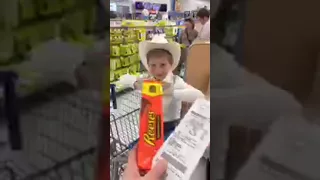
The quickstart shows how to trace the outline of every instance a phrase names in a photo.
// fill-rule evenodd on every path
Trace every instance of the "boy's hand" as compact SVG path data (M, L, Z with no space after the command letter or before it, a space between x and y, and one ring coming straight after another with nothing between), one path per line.
M124 172L123 179L124 180L163 180L166 173L167 167L167 162L164 160L160 160L144 177L140 176L139 170L136 162L137 160L136 153L136 148L134 148L129 154L127 167L126 168Z
M126 75L121 76L118 82L118 84L123 86L125 88L129 88L127 87L134 88L134 85L137 80L137 77L133 75L128 74L124 74Z
M134 89L138 90L142 90L142 88L143 80L137 80L134 84Z

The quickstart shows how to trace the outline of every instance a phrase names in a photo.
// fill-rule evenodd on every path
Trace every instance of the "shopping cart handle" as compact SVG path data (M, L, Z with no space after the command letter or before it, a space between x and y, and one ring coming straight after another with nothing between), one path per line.
M116 85L114 84L110 84L111 93L110 94L110 99L111 97L110 101L111 99L113 109L117 109L116 93Z
M17 78L18 80L18 75L14 72L9 71L11 72L0 72L0 82L4 87L4 103L5 115L7 122L9 135L9 139L12 151L13 150L21 150L22 148L22 140L20 128L20 124L19 113L17 104L16 83Z

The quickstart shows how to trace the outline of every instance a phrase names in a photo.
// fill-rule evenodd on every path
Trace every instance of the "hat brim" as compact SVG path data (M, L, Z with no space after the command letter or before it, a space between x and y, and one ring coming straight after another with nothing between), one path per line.
M141 61L145 68L149 71L147 60L147 54L150 50L157 49L162 49L166 50L171 53L173 58L172 71L178 67L181 55L181 51L180 44L175 42L167 43L155 43L148 41L144 41L139 44L139 55L141 59Z

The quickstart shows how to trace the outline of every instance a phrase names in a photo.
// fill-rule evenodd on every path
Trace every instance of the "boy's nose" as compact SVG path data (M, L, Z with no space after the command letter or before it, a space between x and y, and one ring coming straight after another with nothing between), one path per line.
M159 69L155 71L155 74L158 75L162 75L163 73L164 72L160 69Z

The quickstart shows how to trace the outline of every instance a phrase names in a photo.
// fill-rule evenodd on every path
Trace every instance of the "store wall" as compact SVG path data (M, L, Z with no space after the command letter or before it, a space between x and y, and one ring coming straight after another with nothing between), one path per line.
M110 1L112 3L116 3L117 6L125 6L129 7L129 11L132 12L133 8L133 1L132 0L124 1L117 2L119 1L117 1L112 0ZM109 1L107 1L101 0L108 3L105 4L108 4L109 3Z
M205 6L208 6L206 7L210 8L210 0L182 0L182 5L183 11L190 11L198 9L196 8L201 8Z

